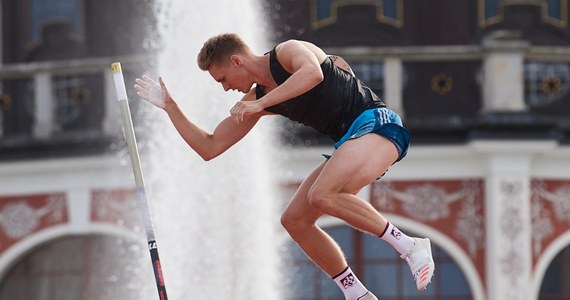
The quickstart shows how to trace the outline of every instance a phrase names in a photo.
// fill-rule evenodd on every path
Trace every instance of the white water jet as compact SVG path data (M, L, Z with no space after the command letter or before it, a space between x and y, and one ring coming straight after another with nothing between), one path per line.
M280 200L276 192L277 185L272 174L274 156L271 145L275 144L270 120L262 120L242 141L214 160L205 162L187 146L171 124L165 113L158 109L148 109L145 118L154 121L148 126L152 132L147 137L145 158L148 167L145 171L166 285L169 299L279 299L279 273L278 244L282 239L278 237L279 217L276 211ZM229 115L229 109L244 95L226 91L205 72L197 68L196 57L205 40L213 35L225 32L237 32L258 54L269 50L265 44L261 12L256 9L260 5L254 0L228 0L206 1L163 0L160 4L159 29L162 45L158 60L157 74L162 76L173 97L191 120L207 131L212 132L218 122Z

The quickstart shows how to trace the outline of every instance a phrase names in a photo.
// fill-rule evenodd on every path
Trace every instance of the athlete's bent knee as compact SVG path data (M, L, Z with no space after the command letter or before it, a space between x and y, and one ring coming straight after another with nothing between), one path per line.
M291 214L288 214L287 211L282 214L281 219L281 223L288 233L293 236L294 235L298 232L300 232L304 231L307 227L311 225L311 223L304 220Z
M333 203L334 195L329 192L327 192L314 188L309 191L308 200L310 205L315 209L323 213L328 214L330 213L332 208L334 207Z

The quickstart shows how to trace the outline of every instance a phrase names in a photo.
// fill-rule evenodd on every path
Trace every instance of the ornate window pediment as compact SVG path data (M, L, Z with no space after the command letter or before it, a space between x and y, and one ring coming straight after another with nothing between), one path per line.
M313 29L318 29L333 24L337 22L338 12L339 7L348 6L358 6L367 5L374 6L376 10L376 18L379 23L383 23L398 27L402 27L404 23L403 16L403 0L311 0L311 25Z
M563 28L568 27L568 0L478 0L479 14L479 26L484 27L498 23L502 21L504 17L504 7L512 5L533 5L540 6L541 10L541 17L543 22L548 23Z

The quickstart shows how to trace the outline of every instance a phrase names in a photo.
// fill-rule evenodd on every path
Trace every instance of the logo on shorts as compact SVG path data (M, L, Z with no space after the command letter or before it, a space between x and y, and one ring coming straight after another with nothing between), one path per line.
M356 280L353 274L352 273L348 275L340 280L340 282L345 290L353 286L354 285Z
M398 229L394 227L391 232L390 234L395 238L398 240L400 240L402 234Z

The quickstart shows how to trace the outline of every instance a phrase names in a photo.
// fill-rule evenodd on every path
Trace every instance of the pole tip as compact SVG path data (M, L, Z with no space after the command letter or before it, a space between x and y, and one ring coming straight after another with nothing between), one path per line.
M120 62L115 62L111 64L112 71L113 73L122 72L121 66Z

